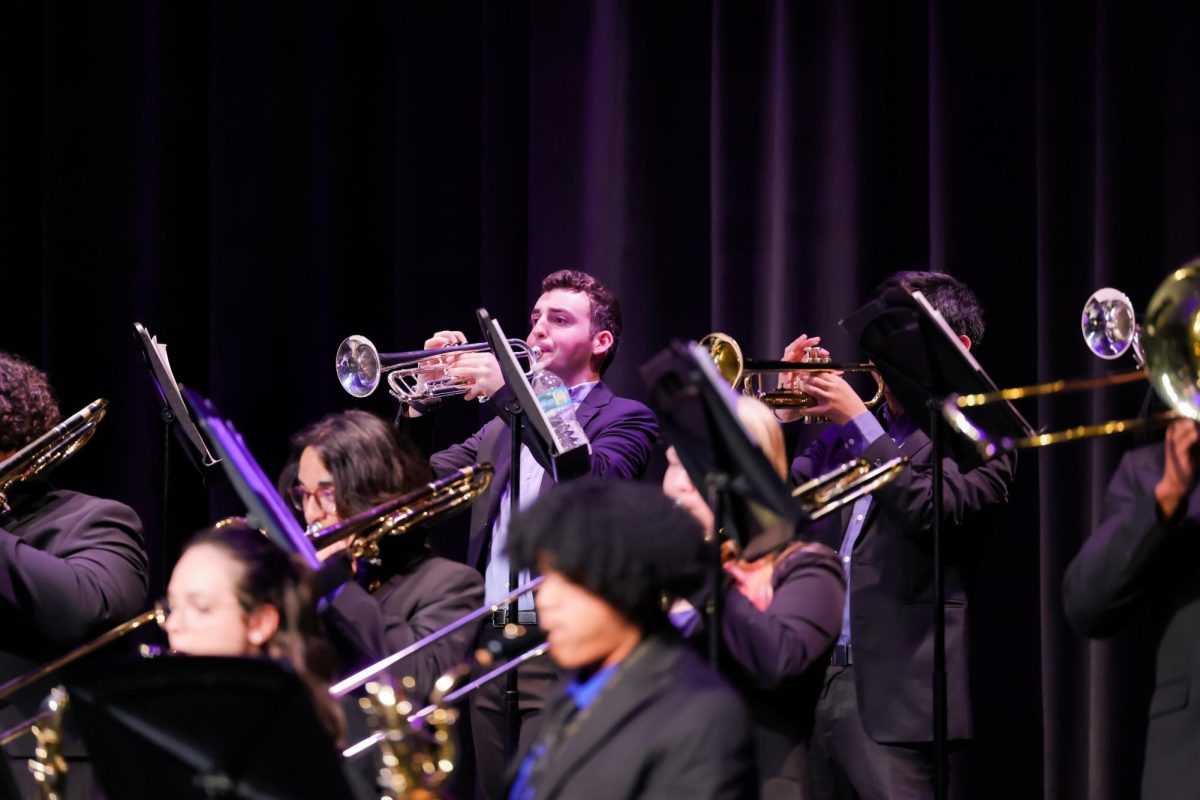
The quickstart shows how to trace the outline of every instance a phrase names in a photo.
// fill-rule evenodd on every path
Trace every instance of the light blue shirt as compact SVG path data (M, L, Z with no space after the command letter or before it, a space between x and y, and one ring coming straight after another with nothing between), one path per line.
M837 644L848 645L851 641L851 616L850 612L851 594L851 558L855 544L861 532L872 501L871 495L865 495L857 500L852 508L850 520L838 552L846 578L846 588L842 630ZM885 435L885 431L877 418L868 411L860 414L843 426L842 439L853 458L861 457L869 445ZM915 428L906 414L890 422L891 438L900 447ZM885 407L884 414L889 414Z
M492 534L489 557L485 570L485 602L489 604L505 595L514 587L509 586L509 562L506 551L508 531L512 514L509 496L509 486L506 481ZM545 470L532 455L528 448L523 446L520 455L520 507L522 511L533 504L539 495L545 474ZM569 389L573 403L577 408L598 381L577 384ZM518 610L532 610L534 606L532 593L524 593L518 599ZM518 576L519 585L528 582L531 578L530 570L522 570Z

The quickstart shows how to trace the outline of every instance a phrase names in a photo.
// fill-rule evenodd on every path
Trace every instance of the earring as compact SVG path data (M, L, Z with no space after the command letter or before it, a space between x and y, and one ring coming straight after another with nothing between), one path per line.
M262 644L263 638L262 633L255 631L250 634L249 637L250 642L255 645L259 645Z

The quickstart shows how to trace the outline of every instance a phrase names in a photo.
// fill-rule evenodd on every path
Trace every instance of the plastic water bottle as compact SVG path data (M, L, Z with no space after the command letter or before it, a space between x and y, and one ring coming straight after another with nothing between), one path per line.
M540 365L535 365L534 372L530 380L533 391L555 434L560 452L565 452L589 441L575 417L575 408L568 389L558 375Z

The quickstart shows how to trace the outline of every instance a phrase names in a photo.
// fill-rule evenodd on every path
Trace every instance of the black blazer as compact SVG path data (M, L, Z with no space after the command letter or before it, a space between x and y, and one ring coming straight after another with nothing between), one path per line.
M762 798L808 798L811 794L807 760L808 742L812 734L814 709L822 687L824 668L841 629L846 582L836 555L823 545L814 543L786 552L775 563L772 577L773 597L765 611L759 611L732 583L726 593L722 621L722 670L746 700L753 725L760 790Z
M1164 446L1160 443L1126 452L1110 484L1097 526L1067 569L1062 587L1065 611L1072 625L1086 636L1103 637L1119 631L1140 608L1153 608L1158 643L1156 657L1156 685L1150 706L1142 789L1143 799L1194 798L1200 783L1200 702L1193 702L1194 690L1200 691L1200 489L1192 492L1186 505L1170 520L1160 520L1153 488L1163 474Z
M120 503L65 490L56 490L37 480L14 491L12 512L0 516L0 651L0 680L13 678L85 642L137 614L145 605L148 581L148 562L143 545L141 521L132 509Z
M590 474L594 476L636 479L642 476L658 434L658 422L652 411L640 402L614 395L609 387L601 381L594 386L576 410L576 417L590 441L592 453ZM482 571L486 565L489 553L492 528L499 511L501 498L509 482L511 455L510 430L503 414L486 424L468 439L433 455L429 462L438 476L476 462L489 462L495 468L493 480L487 494L471 506L471 527L467 564ZM548 471L541 488L546 492L554 482ZM505 395L499 392L490 402L503 404ZM414 438L428 438L418 433Z
M338 590L325 616L345 674L364 667L406 647L482 606L483 602L483 581L478 572L464 565L434 555L425 548L422 558L392 574L372 595L352 579ZM478 628L469 624L399 662L389 670L393 675L414 677L416 688L405 692L418 707L426 701L438 677L467 659Z
M909 468L876 492L851 557L850 600L855 684L860 714L867 734L880 743L919 743L932 741L932 677L933 671L932 446L929 437L919 430L909 435L901 449L885 434L869 446L863 456L876 465L901 454L910 458ZM969 740L972 730L968 664L968 596L979 536L989 527L983 513L1006 503L1015 468L1015 456L1010 454L963 473L952 459L944 459L943 512L948 733L950 740ZM828 453L829 441L823 437L792 464L794 477L811 476L818 465L839 460ZM845 531L853 505L844 508L841 531Z
M757 798L750 729L746 712L737 694L679 639L652 637L642 643L580 719L574 732L562 742L541 774L534 793L537 800L621 800L641 797L650 800L705 800L709 798ZM510 771L510 785L533 742L525 742ZM545 711L544 719L553 719L565 698L560 692Z

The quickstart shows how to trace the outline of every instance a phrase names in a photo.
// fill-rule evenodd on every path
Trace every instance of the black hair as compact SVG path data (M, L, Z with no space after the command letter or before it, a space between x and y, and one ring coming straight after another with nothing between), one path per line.
M962 282L947 274L927 271L900 271L891 275L878 286L872 296L879 297L892 288L901 287L910 291L920 291L934 308L942 315L955 333L969 337L974 348L980 345L984 335L984 312L975 294Z
M543 562L576 584L600 597L627 619L646 630L663 627L667 620L662 608L662 593L678 596L689 594L703 584L706 560L702 531L694 518L671 501L656 486L629 481L583 478L555 487L528 510L514 518L508 547L510 557L519 568L537 568Z
M27 361L13 354L0 352L0 453L19 450L49 430L61 420L61 412L45 374Z

